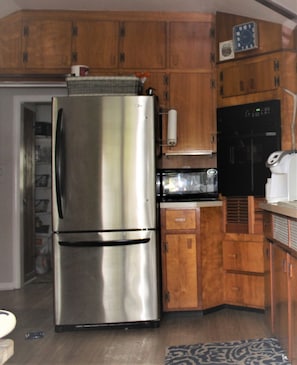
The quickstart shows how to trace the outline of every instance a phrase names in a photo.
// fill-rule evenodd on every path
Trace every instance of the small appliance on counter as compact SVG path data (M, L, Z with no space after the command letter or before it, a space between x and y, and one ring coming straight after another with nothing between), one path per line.
M271 171L271 177L267 179L267 182L265 188L266 199L268 203L273 203L285 201L292 201L297 200L297 153L290 151L278 151L271 153L267 160L266 165Z
M158 200L163 202L176 201L195 201L218 200L218 171L214 168L207 168L193 169L185 168L183 169L171 169L159 170L157 173L157 194Z

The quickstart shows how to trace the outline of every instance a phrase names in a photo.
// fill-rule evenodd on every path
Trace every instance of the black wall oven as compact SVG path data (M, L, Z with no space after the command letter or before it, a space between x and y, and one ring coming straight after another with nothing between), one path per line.
M265 164L268 157L274 151L280 150L281 146L281 113L279 100L271 100L262 102L225 107L217 109L217 163L219 174L219 193L225 196L246 196L250 195L264 197L265 195L265 184L267 179L270 175L269 169L266 168Z

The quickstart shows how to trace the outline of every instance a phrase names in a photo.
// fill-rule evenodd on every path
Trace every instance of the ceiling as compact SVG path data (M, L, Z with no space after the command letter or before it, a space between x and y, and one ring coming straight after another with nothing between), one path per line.
M191 12L214 13L218 11L228 13L235 14L257 19L261 19L277 23L291 25L292 21L261 4L254 0L148 0L56 0L0 0L0 18L16 11L28 9L47 10L82 10L89 11L93 10L98 11L154 11ZM297 0L269 0L270 2L278 4L297 14ZM293 27L297 26L295 21Z

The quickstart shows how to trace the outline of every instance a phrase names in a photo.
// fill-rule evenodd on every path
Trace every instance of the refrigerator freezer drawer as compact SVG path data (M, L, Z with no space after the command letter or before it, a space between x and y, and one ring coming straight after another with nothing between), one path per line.
M60 235L54 234L55 295L55 320L56 330L92 328L106 325L133 324L138 324L150 322L158 322L160 317L159 302L157 244L155 231L143 231L141 239L138 232L130 232L131 241L118 242L111 245L109 240L106 246L101 244L97 245L91 240L85 241L78 236L76 245L72 233L67 240L67 234ZM133 234L137 234L134 243L132 238Z

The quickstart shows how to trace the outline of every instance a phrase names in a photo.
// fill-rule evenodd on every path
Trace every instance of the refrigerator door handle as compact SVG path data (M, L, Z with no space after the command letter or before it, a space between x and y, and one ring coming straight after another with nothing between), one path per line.
M72 247L99 247L122 246L148 243L150 240L150 238L143 238L143 239L117 240L96 241L74 241L76 242L70 241L59 241L59 245L61 246Z
M56 187L57 207L60 220L61 219L63 218L63 213L62 196L63 192L62 185L62 167L63 169L62 162L63 140L63 110L62 108L58 110L57 121L56 133L55 156L55 177Z

